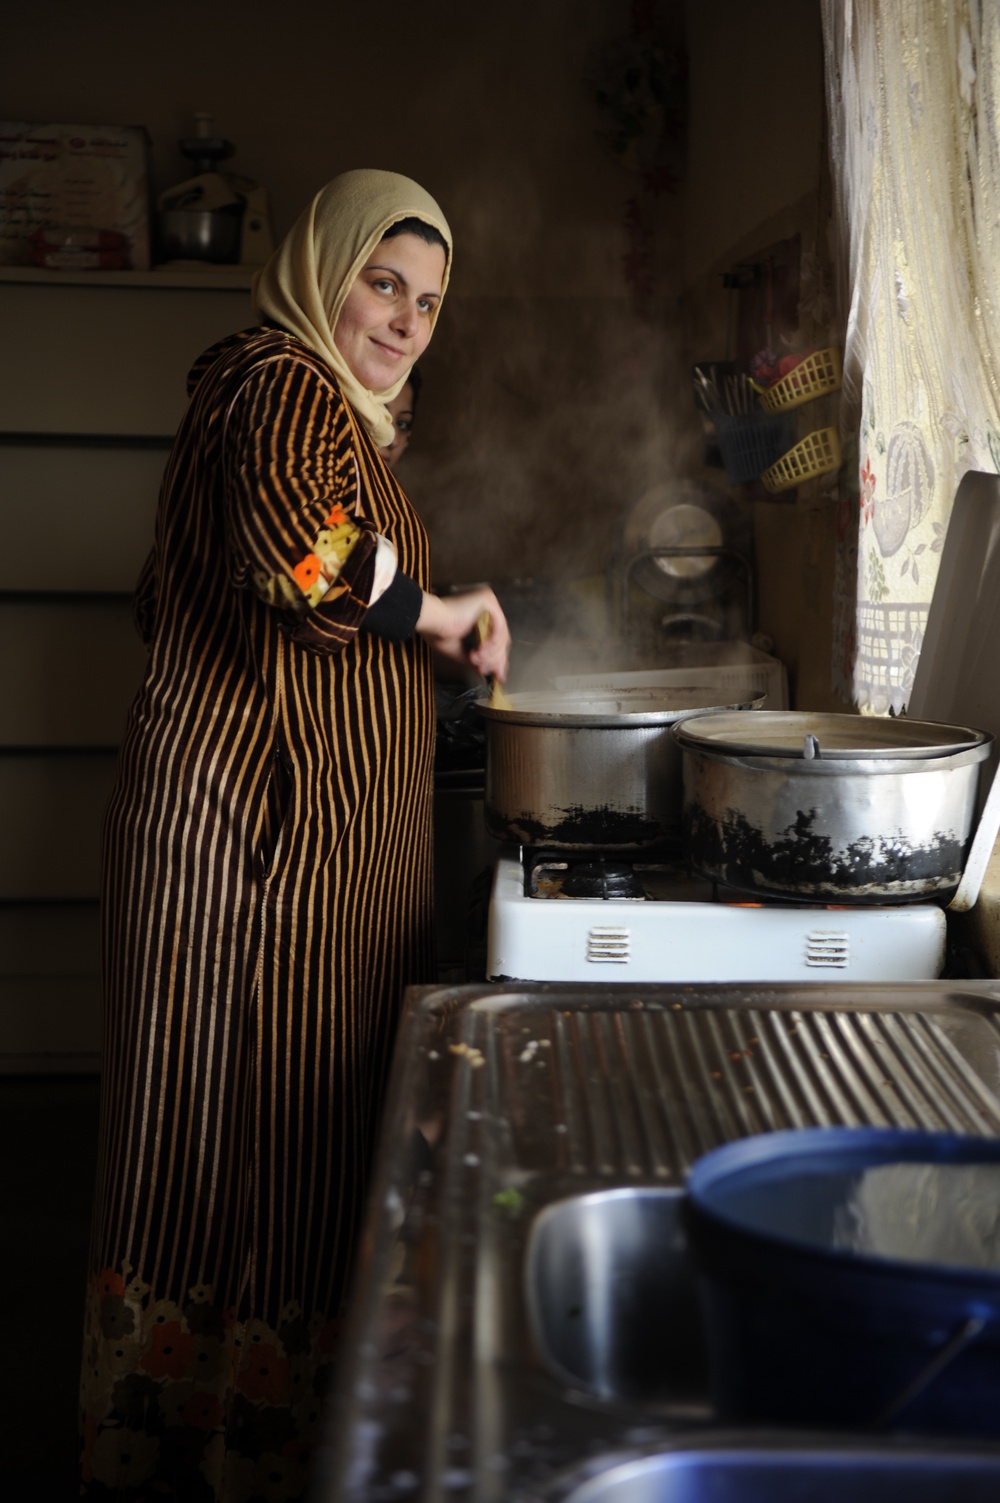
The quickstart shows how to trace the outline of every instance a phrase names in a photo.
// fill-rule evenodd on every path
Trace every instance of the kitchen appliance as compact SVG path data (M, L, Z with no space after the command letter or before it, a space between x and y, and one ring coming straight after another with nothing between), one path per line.
M648 668L607 669L603 672L559 672L553 678L554 688L611 692L625 688L680 688L690 686L696 679L699 684L716 690L719 698L734 701L761 698L759 708L773 710L788 708L787 668L778 659L744 640L713 642L674 642L659 652L657 666Z
M213 133L214 116L203 112L195 114L196 135L179 141L179 148L198 170L198 174L159 194L155 224L158 259L161 263L192 260L220 264L263 265L273 250L266 191L250 177L219 171L220 164L235 153L235 144Z
M485 818L488 831L497 838L535 844L555 844L565 849L634 850L659 844L679 835L681 807L681 754L671 732L687 716L719 707L719 690L690 684L683 687L636 687L537 691L516 694L504 710L491 702L477 706L486 726ZM755 703L751 695L726 701L738 711Z
M749 902L743 896L691 874L680 850L640 862L507 846L501 850L494 869L487 934L486 974L488 980L575 981L867 981L927 979L940 975L945 960L947 925L944 911L935 904L829 907L772 900Z
M948 941L947 910L935 901L828 904L742 893L693 874L679 846L629 862L617 854L579 853L512 845L502 849L494 870L487 927L485 974L489 980L562 981L861 981L930 979L943 973ZM910 703L916 719L969 726L995 738L1000 728L1000 676L994 663L1000 644L1000 478L970 471L958 488ZM958 889L948 907L959 912L973 906L1000 824L1000 780L994 780L975 828ZM980 787L987 783L996 763L996 742L981 765Z

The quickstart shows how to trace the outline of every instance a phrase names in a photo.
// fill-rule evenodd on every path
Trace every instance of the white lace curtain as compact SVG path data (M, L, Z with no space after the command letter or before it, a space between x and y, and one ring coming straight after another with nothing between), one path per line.
M843 329L845 374L840 420L847 464L837 560L834 686L846 699L872 714L902 709L910 692L954 492L967 469L1000 472L1000 149L997 102L1000 91L1000 3L996 0L822 0L839 303Z

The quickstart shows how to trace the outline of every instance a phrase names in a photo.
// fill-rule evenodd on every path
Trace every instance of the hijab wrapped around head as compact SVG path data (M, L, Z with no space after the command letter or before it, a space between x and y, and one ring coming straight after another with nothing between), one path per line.
M412 180L391 172L361 169L341 174L319 192L254 279L253 296L256 311L299 337L331 366L343 391L377 445L384 447L393 441L393 423L385 404L399 393L409 376L408 370L389 388L376 394L358 381L334 342L334 331L343 304L356 278L386 231L401 219L415 217L439 230L449 246L442 288L442 298L449 279L452 255L452 239L448 224L435 200ZM430 317L435 321L441 302L437 303Z

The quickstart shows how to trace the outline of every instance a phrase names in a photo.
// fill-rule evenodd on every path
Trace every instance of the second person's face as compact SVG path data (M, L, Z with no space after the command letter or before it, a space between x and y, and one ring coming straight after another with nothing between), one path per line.
M407 232L378 244L356 278L341 309L334 331L334 342L356 379L375 394L386 390L417 362L429 342L435 313L441 297L445 268L445 250Z
M411 437L414 415L414 397L411 383L407 382L397 396L386 404L394 425L394 435L392 443L381 450L382 458L390 468L394 468L408 446Z

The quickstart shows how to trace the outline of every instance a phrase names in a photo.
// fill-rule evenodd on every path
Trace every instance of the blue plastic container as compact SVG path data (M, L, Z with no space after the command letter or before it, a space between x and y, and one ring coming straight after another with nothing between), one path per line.
M713 1397L722 1420L1000 1438L1000 1267L959 1262L958 1255L989 1264L1000 1244L1000 1193L993 1216L993 1185L1000 1185L1000 1141L989 1138L886 1129L834 1128L771 1133L734 1142L699 1159L689 1177L684 1217L703 1292ZM925 1260L920 1247L950 1242L960 1250L954 1261Z
M995 1503L1000 1494L1000 1454L945 1453L911 1447L876 1450L813 1448L801 1450L759 1449L727 1446L716 1451L695 1448L662 1453L622 1463L591 1478L570 1493L565 1503Z

